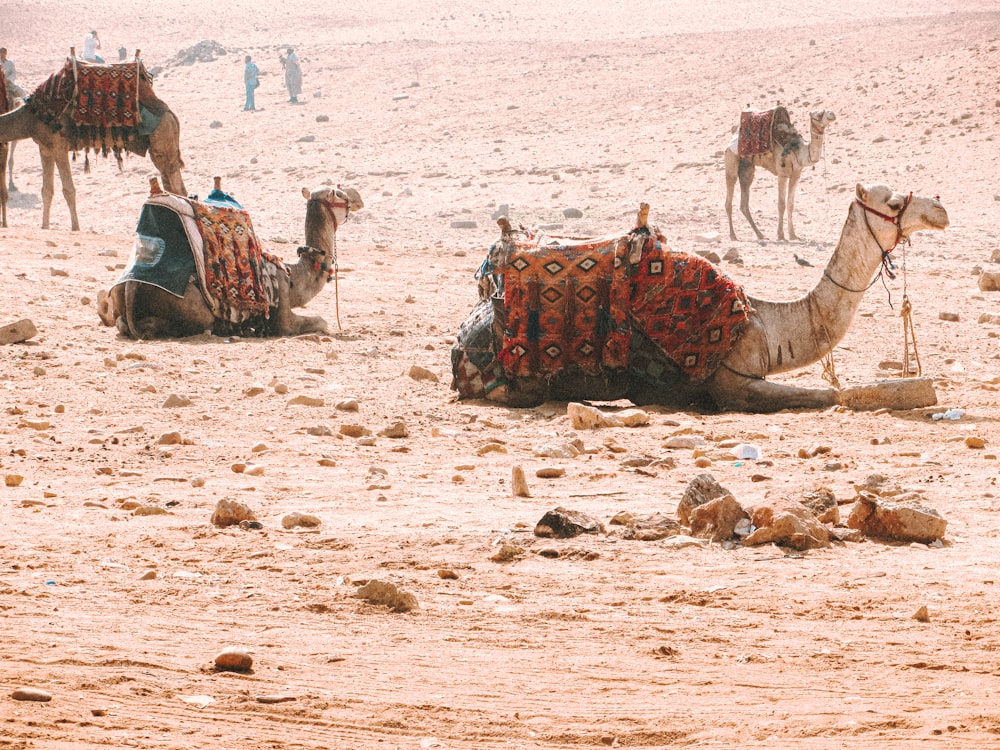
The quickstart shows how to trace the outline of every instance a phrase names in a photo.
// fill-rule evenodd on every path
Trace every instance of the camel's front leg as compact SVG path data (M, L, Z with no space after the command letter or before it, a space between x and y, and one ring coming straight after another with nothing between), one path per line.
M42 200L42 222L41 229L50 229L50 214L52 201L54 193L54 180L55 162L54 158L43 149L40 148L41 161L42 165L42 186L41 190Z
M793 215L794 211L795 195L801 172L795 172L789 176L787 191L787 218L789 239L794 241L799 239L793 227Z
M724 367L714 375L708 386L709 392L720 409L730 411L741 411L759 413L768 413L788 409L817 409L829 407L838 404L838 392L832 388L808 388L786 385L735 374Z
M759 229L753 219L749 206L750 190L754 179L755 171L755 166L751 160L740 160L738 170L738 179L741 189L740 210L751 226L759 240L763 239L764 235Z
M63 190L63 194L69 208L72 231L79 231L80 227L76 207L76 193L72 178L69 156L68 152L40 147L42 166L42 197L43 201L42 216L42 229L50 229L50 219L51 205L54 194L54 182L55 170L58 169Z
M55 155L55 163L58 170L62 186L62 191L70 213L72 231L80 231L80 226L77 212L76 199L76 192L71 170L71 164L68 152L61 151Z
M789 180L787 176L778 176L778 228L777 237L778 241L785 241L784 228L784 217L786 209L787 197Z
M328 334L328 324L321 316L300 316L288 310L283 313L279 309L277 313L276 330L279 336L294 336L312 333Z

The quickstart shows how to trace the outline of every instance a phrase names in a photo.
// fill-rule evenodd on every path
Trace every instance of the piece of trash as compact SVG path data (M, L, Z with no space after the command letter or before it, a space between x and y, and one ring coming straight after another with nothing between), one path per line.
M196 706L197 708L202 709L215 702L215 699L207 695L192 695L188 696L184 695L180 695L179 697L182 701Z
M54 580L47 580L43 583L48 586L56 586L57 582Z
M943 412L932 414L931 417L935 421L943 419L954 420L958 420L965 414L964 410L957 408L952 408Z
M732 454L738 459L760 461L760 450L757 446L749 444L739 444L732 449Z

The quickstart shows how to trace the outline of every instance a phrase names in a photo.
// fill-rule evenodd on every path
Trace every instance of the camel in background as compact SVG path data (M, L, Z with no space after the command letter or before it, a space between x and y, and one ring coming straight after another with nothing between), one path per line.
M794 201L796 188L804 168L817 163L823 156L824 133L828 125L836 119L835 112L828 110L818 110L810 114L811 141L805 143L799 133L793 133L787 147L774 143L770 152L747 158L740 158L738 148L738 135L734 135L724 153L727 195L725 204L731 240L738 240L733 227L732 207L735 184L739 181L741 193L740 211L750 224L759 240L764 238L753 219L749 207L750 188L754 179L756 166L760 166L778 177L778 241L784 241L784 217L787 207L788 239L798 240L793 224Z

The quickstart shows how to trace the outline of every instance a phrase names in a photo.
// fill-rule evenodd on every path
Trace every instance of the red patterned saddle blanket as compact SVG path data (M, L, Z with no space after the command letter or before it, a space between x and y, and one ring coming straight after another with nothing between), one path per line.
M10 98L5 76L2 69L0 69L0 115L10 111L12 103Z
M776 143L783 147L787 145L793 131L789 114L785 107L780 106L773 109L762 111L745 110L741 112L738 140L738 155L742 158L748 158L757 155L769 153Z
M628 323L628 285L625 265L630 237L626 235L584 240L539 237L523 241L511 241L502 262L497 265L503 280L504 323L498 358L506 374L511 377L555 374L575 366L589 374L597 374L604 368L624 368L627 363L630 335Z
M634 324L695 382L704 380L715 372L732 349L747 324L750 307L742 288L711 263L700 256L673 252L649 239L631 278L631 316Z

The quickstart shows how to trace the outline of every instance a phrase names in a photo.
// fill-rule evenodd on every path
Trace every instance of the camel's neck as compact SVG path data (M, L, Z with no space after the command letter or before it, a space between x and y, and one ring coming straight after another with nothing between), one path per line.
M816 287L805 296L797 300L782 302L750 298L750 302L766 332L769 360L768 375L784 372L814 363L831 351L847 332L867 288L882 260L882 251L866 220L864 209L856 203L852 204L837 247Z
M805 160L800 160L803 167L809 166L817 163L822 159L823 153L824 134L823 130L815 127L811 127L811 141L806 145L805 152Z
M33 138L36 132L39 122L26 106L22 106L0 117L0 141L12 141Z
M288 266L290 276L289 297L290 307L302 307L317 295L325 286L327 282L327 270L321 267L317 268L312 256L302 255L297 262ZM309 245L314 248L318 245Z

